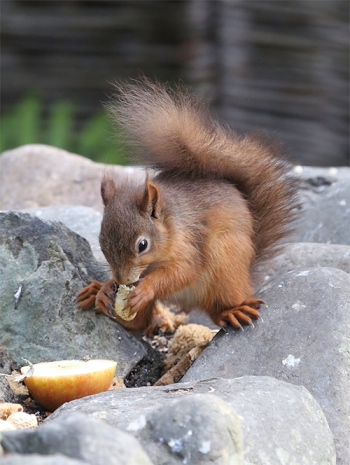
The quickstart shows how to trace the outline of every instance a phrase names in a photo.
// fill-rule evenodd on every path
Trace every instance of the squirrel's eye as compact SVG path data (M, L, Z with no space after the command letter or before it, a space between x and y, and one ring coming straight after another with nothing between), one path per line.
M147 239L142 239L139 241L138 248L138 252L141 253L145 251L148 247L148 243Z
M149 250L151 246L151 240L148 238L143 236L139 236L135 243L135 252L139 255L149 251Z

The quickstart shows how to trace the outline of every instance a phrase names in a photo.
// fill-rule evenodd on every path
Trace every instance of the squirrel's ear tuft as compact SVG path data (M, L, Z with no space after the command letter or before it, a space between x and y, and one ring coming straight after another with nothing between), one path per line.
M141 206L142 210L147 213L151 216L155 218L159 218L160 212L160 194L157 186L153 182L146 180L146 184Z
M102 179L101 188L101 194L104 205L107 206L107 205L111 199L115 196L116 190L116 185L114 180L110 178L105 177Z

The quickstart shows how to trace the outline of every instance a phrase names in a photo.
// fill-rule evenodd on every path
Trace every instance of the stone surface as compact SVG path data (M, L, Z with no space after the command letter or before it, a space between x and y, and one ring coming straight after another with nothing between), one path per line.
M2 366L8 369L4 371L10 373L8 365L12 360L23 365L22 356L33 363L64 359L80 358L85 357L114 359L118 362L117 373L122 376L129 372L134 365L149 355L148 347L128 333L114 321L90 311L84 312L76 308L75 303L77 294L90 278L103 279L103 273L92 255L91 250L86 240L77 235L60 223L50 223L23 213L9 212L0 214L0 327L2 351L1 356ZM20 294L17 305L15 295Z
M329 169L325 169L305 167L300 167L299 174L302 180L302 188L301 192L304 205L301 219L298 229L291 239L294 242L312 242L334 244L343 244L350 245L350 168Z
M183 381L191 381L220 376L234 378L249 375L267 375L299 385L305 386L321 405L333 433L338 455L338 463L344 465L350 464L350 444L348 440L348 433L350 429L350 392L349 388L350 372L350 276L343 271L331 268L314 268L306 270L290 272L265 285L258 296L268 303L268 308L262 309L263 320L243 332L236 332L228 328L227 334L222 331L218 334L185 375Z
M314 186L316 187L325 183L334 183L340 180L349 179L350 173L350 167L346 166L328 167L308 166L304 165L297 165L293 169L294 171L302 180L306 181L309 187Z
M337 268L350 274L350 246L346 245L325 244L317 243L296 243L287 245L283 253L272 260L266 270L265 281L272 279L286 272L301 269L306 269L312 267L328 267Z
M139 443L132 435L112 427L99 420L87 417L78 413L62 417L51 423L42 425L38 429L3 433L0 440L5 453L39 454L44 456L59 453L69 458L79 460L91 465L152 465L152 463ZM52 465L49 461L42 461L43 465Z
M140 421L134 422L129 428L141 442L154 463L158 465L175 465L183 463L190 465L244 465L243 454L243 436L240 418L230 405L218 397L205 394L195 394L193 395L173 400L149 413L145 418L145 426L141 427Z
M5 376L0 376L0 403L5 402L11 402L11 403L15 402L15 397L9 385ZM0 362L2 366L6 365L0 354ZM1 368L0 371L1 373Z
M114 174L117 180L126 176L131 176L137 178L144 177L144 172L138 168L115 166L99 164L81 156L49 146L36 144L23 146L3 153L0 157L0 210L15 210L52 205L84 205L102 212L103 206L100 195L100 186L102 177L106 172ZM26 185L25 192L22 187Z
M136 434L140 439L152 459L151 446L147 438L147 444L142 442L142 429L147 426L147 419L168 414L169 419L180 410L171 401L188 398L196 394L212 395L220 398L229 404L237 413L242 425L245 464L280 465L335 465L335 455L333 439L324 415L317 402L303 386L296 386L268 377L244 377L237 379L210 379L197 382L182 383L161 387L147 387L115 391L100 394L90 398L81 399L64 405L51 415L46 422L50 423L68 413L72 414L78 411L103 420L112 425ZM155 409L164 409L163 413L155 413ZM160 447L157 442L152 447Z
M102 215L100 212L85 206L79 206L68 205L64 206L51 206L35 208L31 208L23 210L34 216L36 216L45 220L58 221L64 223L67 227L83 237L89 242L94 256L99 262L106 263L105 257L101 251L98 237L99 237Z
M37 454L12 454L0 460L1 465L84 465L84 464L88 465L92 464L85 461L77 460L68 458L61 454L55 454L48 456L44 456Z

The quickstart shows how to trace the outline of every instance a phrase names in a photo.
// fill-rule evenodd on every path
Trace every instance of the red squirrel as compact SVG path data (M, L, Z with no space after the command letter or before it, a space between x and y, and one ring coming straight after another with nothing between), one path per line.
M240 136L212 119L204 103L184 90L171 90L160 84L144 80L118 86L119 99L111 108L113 115L137 151L141 163L152 170L143 181L125 180L117 184L113 178L107 176L102 180L101 189L104 211L99 240L101 248L112 270L113 278L105 283L94 281L79 292L78 307L86 309L94 305L97 311L110 314L117 285L137 282L135 290L129 295L127 306L131 314L137 313L135 319L128 321L116 318L121 325L130 331L145 331L152 326L152 320L158 312L157 301L174 303L187 312L197 307L209 315L215 324L223 327L229 324L238 329L260 317L259 308L264 302L254 297L252 277L261 264L279 251L281 240L291 232L298 206L296 181L287 174L291 166L275 154L275 148L254 135Z

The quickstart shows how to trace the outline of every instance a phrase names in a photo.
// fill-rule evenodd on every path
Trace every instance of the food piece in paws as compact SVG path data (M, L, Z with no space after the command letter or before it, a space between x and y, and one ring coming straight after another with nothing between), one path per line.
M123 308L126 306L129 294L135 289L135 286L119 285L114 306L115 314L117 315L124 320L129 321L134 319L137 313L131 314L130 315L130 311L131 310Z

